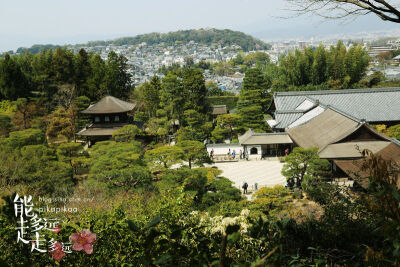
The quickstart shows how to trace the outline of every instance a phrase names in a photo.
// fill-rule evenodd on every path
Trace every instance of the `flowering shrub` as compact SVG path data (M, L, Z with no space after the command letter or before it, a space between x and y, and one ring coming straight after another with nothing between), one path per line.
M53 259L57 261L60 261L66 254L63 250L63 248L62 243L57 241L53 246L51 252L50 250L50 255L51 253Z
M77 251L81 251L82 250L87 254L92 254L93 252L93 247L92 243L95 242L96 238L97 238L96 234L92 233L91 233L89 229L84 229L80 232L72 234L69 239L73 246L72 249Z

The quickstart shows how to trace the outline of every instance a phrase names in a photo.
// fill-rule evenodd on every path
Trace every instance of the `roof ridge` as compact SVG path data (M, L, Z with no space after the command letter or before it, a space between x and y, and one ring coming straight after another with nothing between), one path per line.
M400 141L395 138L392 138L392 142L399 146L400 146Z
M350 119L356 122L360 123L365 122L365 119L360 119L353 116L337 108L330 105L326 105L324 106L328 109L330 109Z
M288 133L284 132L272 132L268 133L268 132L266 133L253 133L252 137L253 136L257 136L272 135L288 135Z
M304 110L277 110L276 109L275 114L279 114L292 113L305 113Z
M400 87L389 87L385 88L367 88L347 89L327 90L305 91L297 91L279 92L275 92L273 97L278 96L293 96L310 95L314 95L335 94L348 94L361 93L359 92L366 93L386 92L395 91L400 91Z
M307 114L312 111L319 107L320 107L325 110L324 111L316 116L315 116L309 120L306 121L294 127L291 128L293 128L303 125L307 123L311 120L317 117L327 110L328 108L328 106L324 105L320 103L320 104L317 105L313 107L308 110L301 116L289 124L288 127L294 123Z

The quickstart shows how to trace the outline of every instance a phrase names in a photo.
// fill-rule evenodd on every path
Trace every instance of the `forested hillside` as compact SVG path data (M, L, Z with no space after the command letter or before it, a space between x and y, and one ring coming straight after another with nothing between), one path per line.
M76 45L79 46L87 46L110 45L110 44L118 46L125 45L136 45L145 42L150 45L164 43L168 45L172 45L180 42L185 43L192 41L202 44L221 44L222 46L239 45L244 51L248 51L258 49L269 49L270 45L262 41L242 32L226 29L222 30L216 29L200 29L198 30L184 30L166 33L153 33L137 35L132 37L124 37L112 40L102 41L91 41L87 43ZM52 48L56 48L59 46L47 45L35 45L29 48L24 48L22 47L17 50L17 53L21 53L26 50L32 53L37 53L44 49L45 50Z

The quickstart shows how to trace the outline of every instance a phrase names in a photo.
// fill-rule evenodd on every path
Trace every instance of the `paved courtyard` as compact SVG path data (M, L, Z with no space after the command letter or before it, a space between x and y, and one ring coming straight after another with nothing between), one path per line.
M267 186L270 187L277 185L285 185L287 179L281 175L281 171L283 164L278 161L260 160L258 161L246 161L232 162L216 163L212 165L223 171L221 175L229 179L234 182L234 186L241 188L242 184L245 182L247 182L249 186L249 191L252 191L256 182L258 184L258 188Z

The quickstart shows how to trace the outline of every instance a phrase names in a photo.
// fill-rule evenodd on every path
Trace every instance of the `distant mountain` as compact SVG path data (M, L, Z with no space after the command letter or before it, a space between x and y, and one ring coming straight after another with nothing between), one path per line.
M114 45L118 46L125 45L137 45L145 42L150 45L163 43L170 45L181 42L186 43L192 41L202 44L209 44L218 43L223 46L232 45L238 45L245 51L249 51L257 49L270 49L270 45L262 41L242 32L226 29L222 30L218 29L201 29L197 30L183 30L166 33L153 33L137 35L132 37L125 37L104 41L92 41L82 44L78 44L75 46L88 46L90 47L102 45ZM21 53L26 50L33 53L37 53L44 49L55 48L60 46L48 45L34 45L30 48L18 48L17 52Z
M35 44L29 48L21 47L16 50L16 53L23 53L26 51L30 52L31 53L38 53L42 51L43 50L54 49L62 47L58 45L46 44L45 45L39 44Z

